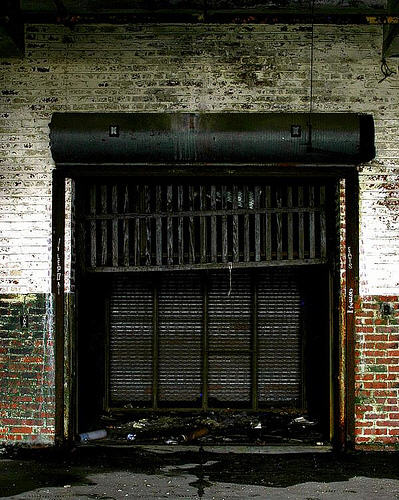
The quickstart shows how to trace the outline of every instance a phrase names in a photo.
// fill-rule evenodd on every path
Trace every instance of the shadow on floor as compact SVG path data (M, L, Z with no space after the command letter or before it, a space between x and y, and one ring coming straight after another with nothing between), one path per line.
M4 453L0 462L0 497L12 496L39 488L69 485L82 485L95 484L87 478L96 473L119 471L152 475L175 476L187 472L184 466L190 464L190 473L197 478L191 485L198 490L198 496L202 496L210 484L226 482L240 484L279 487L286 487L312 481L319 482L346 481L355 476L379 478L399 479L398 457L397 453L354 453L342 455L332 453L314 453L274 455L270 454L243 454L210 452L200 448L196 451L173 451L173 446L169 453L161 453L138 447L121 448L104 446L100 444L93 446L80 446L67 451L56 449L11 449Z

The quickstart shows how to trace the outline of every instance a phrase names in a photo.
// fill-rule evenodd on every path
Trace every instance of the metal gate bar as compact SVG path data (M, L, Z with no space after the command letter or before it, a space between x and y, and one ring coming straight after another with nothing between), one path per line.
M327 258L326 207L328 203L325 185L321 183L303 184L266 184L262 185L238 184L146 184L93 183L87 186L88 193L84 197L88 202L81 219L83 231L81 240L85 242L85 269L90 272L119 272L222 268L226 263L231 262L237 267L315 264L325 263Z

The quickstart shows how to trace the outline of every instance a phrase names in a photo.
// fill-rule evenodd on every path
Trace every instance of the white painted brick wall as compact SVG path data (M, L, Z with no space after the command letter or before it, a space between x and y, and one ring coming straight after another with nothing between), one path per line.
M297 112L309 110L310 26L195 26L176 25L162 26L78 26L72 31L63 26L31 25L26 27L26 58L0 61L0 177L1 187L0 210L0 292L48 292L50 288L51 242L51 172L54 167L49 150L48 123L54 111L117 111L121 112L190 111L231 111ZM398 73L381 83L380 62L382 31L381 26L315 26L313 111L348 111L374 113L376 124L377 159L361 169L361 251L361 294L397 294L399 281L398 219L399 145L399 78ZM397 64L391 59L390 64L397 70Z

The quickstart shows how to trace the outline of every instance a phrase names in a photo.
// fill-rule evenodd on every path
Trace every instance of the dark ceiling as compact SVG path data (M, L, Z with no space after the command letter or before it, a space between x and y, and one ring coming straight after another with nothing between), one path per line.
M63 24L72 28L75 24L100 23L126 24L133 23L222 23L255 23L270 24L281 23L294 24L298 23L339 24L384 24L384 40L382 40L382 57L399 57L399 0L220 0L3 0L0 9L0 58L23 54L23 28L26 23L54 23Z

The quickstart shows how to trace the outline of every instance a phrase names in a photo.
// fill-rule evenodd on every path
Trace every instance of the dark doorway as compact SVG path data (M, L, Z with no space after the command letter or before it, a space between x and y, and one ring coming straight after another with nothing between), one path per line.
M227 182L200 184L151 184L103 181L81 183L77 190L80 278L78 300L77 369L78 376L77 405L79 431L96 428L104 414L144 411L202 411L232 409L255 411L280 408L301 410L320 422L327 440L331 429L330 410L332 404L331 373L330 263L331 213L331 186L322 182L274 182L232 184Z

